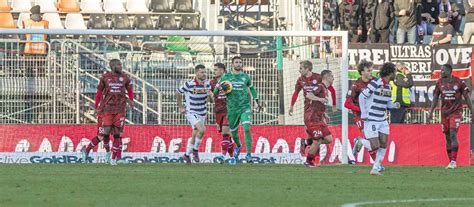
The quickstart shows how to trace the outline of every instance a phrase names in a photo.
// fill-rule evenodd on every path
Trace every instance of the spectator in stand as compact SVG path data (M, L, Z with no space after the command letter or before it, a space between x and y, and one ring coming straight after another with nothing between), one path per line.
M466 14L465 21L464 29L463 34L463 38L464 44L469 44L472 34L474 34L474 0L464 0L464 6Z
M341 30L347 30L349 34L349 39L350 43L355 43L362 42L363 40L362 22L363 20L361 4L355 1L361 1L359 0L344 0L339 6L339 14L340 14L339 18L340 22Z
M394 15L398 17L398 29L396 33L396 40L397 44L404 44L407 36L408 43L415 44L416 40L417 33L416 20L416 4L414 0L394 0Z
M458 20L455 25L453 25L454 28L457 33L462 34L463 32L463 20L464 22L466 12L465 9L464 5L463 0L453 0L455 1L451 4L456 4L456 5L458 9L459 16Z
M456 22L460 21L459 17L459 8L456 3L452 3L448 0L441 0L440 4L439 5L439 9L440 13L444 12L447 13L448 17L448 22L454 26L454 25L459 24Z
M434 46L440 44L450 44L451 42L454 31L453 27L449 22L447 13L444 12L439 15L439 24L435 27L430 45L430 46Z
M331 31L338 27L338 23L336 13L333 11L337 10L337 4L335 0L325 0L323 6L323 30L326 31Z
M426 35L432 35L435 27L438 23L439 7L437 0L423 0L421 4L422 4L421 15L422 21L421 25L424 30Z
M389 0L374 0L375 2L368 4L365 11L366 15L369 14L371 15L371 19L367 19L367 25L368 31L367 33L370 39L371 43L389 43L389 38L390 32L393 28L394 20L393 7Z

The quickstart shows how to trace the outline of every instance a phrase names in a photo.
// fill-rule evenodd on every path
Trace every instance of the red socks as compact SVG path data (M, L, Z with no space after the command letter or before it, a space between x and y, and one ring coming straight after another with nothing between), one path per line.
M370 151L369 154L371 158L375 161L376 157L376 154L377 150L372 150L374 151Z
M86 149L86 153L89 154L90 151L96 146L97 146L100 141L97 136L93 138L89 144Z
M120 138L114 138L113 146L112 151L112 159L121 159L122 155L121 157L122 149L122 139Z
M105 147L106 152L110 152L110 143L109 145L110 141L110 135L106 135L108 136L104 136L104 141L103 139L104 143L104 149Z
M457 159L458 147L456 146L457 147L452 147L451 154L451 159L449 160L456 161Z
M222 138L221 145L221 151L224 156L227 154L229 147L231 142L230 137L228 134L224 134Z

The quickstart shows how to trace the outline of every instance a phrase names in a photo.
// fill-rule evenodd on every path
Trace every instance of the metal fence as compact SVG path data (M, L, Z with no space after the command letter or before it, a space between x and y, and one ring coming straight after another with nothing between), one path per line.
M207 77L213 78L213 64L219 61L230 67L229 58L239 51L238 43L223 43L207 47L199 53L179 52L172 53L161 50L150 50L154 45L150 43L143 44L139 47L127 42L101 42L97 40L57 40L47 43L49 49L46 55L39 56L23 55L22 50L25 42L21 41L0 40L0 124L29 123L58 124L76 124L95 123L96 119L93 113L94 99L99 78L108 68L108 59L117 58L122 60L125 72L133 78L135 95L135 107L128 110L126 121L130 124L152 124L168 125L187 124L186 119L178 111L175 94L176 88L194 76L194 65L203 64L209 69ZM289 56L284 60L283 87L279 87L279 78L275 58L244 58L244 71L249 73L265 104L265 112L253 114L253 123L259 125L302 124L302 116L289 117L280 113L280 107L284 107L287 112L295 81L298 76L299 58ZM336 76L335 87L337 91L337 103L340 111L345 94L341 90L338 69L341 63L340 57L328 56L314 60L315 71L319 72L323 69L331 69ZM427 112L422 110L411 110L407 116L406 123L419 123L440 122L438 111L435 120L427 120ZM214 123L213 107L211 103L208 123ZM470 112L464 109L463 123L469 122ZM280 90L284 91L284 99L279 98ZM157 43L156 47L163 47L163 43ZM333 117L340 118L341 111ZM294 112L301 115L302 110ZM303 107L300 101L297 106ZM309 46L307 50L313 50Z

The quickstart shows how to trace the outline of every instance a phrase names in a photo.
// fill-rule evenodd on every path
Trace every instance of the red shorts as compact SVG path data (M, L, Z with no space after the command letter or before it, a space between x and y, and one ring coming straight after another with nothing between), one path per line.
M450 131L450 129L455 129L457 133L457 131L460 125L462 118L462 114L452 114L450 115L442 118L442 127L443 133L446 133Z
M331 133L329 130L328 125L320 123L313 123L306 125L305 128L309 138L314 139L321 139L327 136L331 135Z
M355 123L358 127L361 132L363 132L364 125L364 121L360 118L362 117L356 116L354 116L354 121Z
M116 114L103 114L102 117L102 126L106 127L111 126L121 129L123 128L125 120L125 113L120 113Z
M217 127L219 132L222 132L222 127L225 126L229 126L227 117L226 113L217 113L215 114L216 116L216 121Z

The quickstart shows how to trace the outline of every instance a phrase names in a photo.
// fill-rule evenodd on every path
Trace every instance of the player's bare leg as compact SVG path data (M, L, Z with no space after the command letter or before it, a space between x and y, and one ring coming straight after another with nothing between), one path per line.
M197 163L201 162L199 156L198 151L201 141L202 138L204 134L206 129L203 122L198 122L195 127L196 127L196 132L194 138L193 158L193 160Z
M365 139L361 140L361 141L365 148L366 148L370 151L378 151L378 150L380 147L380 142L379 137L372 137L374 138ZM377 159L374 162L372 170L371 169L370 174L375 175L381 175L379 171L378 170Z
M450 149L451 152L450 161L449 165L445 168L449 169L453 169L456 168L456 164L458 148L457 130L455 129L450 129L449 131ZM448 141L447 142L448 144Z
M198 130L193 128L192 135L192 136L191 140L186 149L186 151L182 158L186 164L191 164L191 161L190 156L193 152L194 147L195 143L195 138L197 131Z
M313 141L308 151L308 155L307 156L306 161L304 164L305 167L310 167L308 168L317 167L315 163L314 162L314 158L316 157L317 151L318 153L322 140L320 139L316 139L318 140L313 140Z

